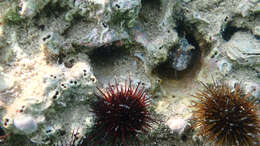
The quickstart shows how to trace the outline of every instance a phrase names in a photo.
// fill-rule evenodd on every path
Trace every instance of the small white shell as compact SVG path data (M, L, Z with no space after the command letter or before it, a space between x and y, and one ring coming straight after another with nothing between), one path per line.
M30 134L36 131L37 129L37 124L33 117L32 117L29 115L18 115L18 116L14 118L14 124L15 128L21 132L22 132L26 134Z

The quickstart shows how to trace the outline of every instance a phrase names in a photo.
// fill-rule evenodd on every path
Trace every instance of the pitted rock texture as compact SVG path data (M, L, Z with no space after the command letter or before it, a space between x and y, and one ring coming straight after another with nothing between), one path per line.
M191 115L192 109L188 107L193 99L191 95L201 88L200 81L207 83L212 82L212 76L216 80L223 80L232 86L236 83L242 82L241 86L252 95L252 99L260 100L260 90L259 40L260 32L260 0L254 0L102 0L0 0L0 117L3 130L10 135L2 144L9 144L31 145L41 144L46 145L57 144L63 139L71 138L71 134L77 130L81 139L93 124L93 116L89 111L89 103L95 100L96 87L105 88L109 82L113 82L115 78L121 83L131 78L134 85L141 80L151 100L151 110L158 122L146 136L144 145L174 145L178 146L187 145L212 145L195 136L197 131L192 129Z

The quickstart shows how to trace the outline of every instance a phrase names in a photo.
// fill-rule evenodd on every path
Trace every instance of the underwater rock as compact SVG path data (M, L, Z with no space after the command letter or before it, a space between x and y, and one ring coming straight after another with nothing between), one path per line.
M15 117L14 120L14 125L17 130L20 130L18 131L26 134L30 134L36 131L37 129L37 124L34 119L34 118L29 115L19 115Z
M28 17L32 18L33 17L51 1L49 0L21 0L20 5L21 8L20 13L21 16Z
M42 38L40 44L41 42L41 48L47 57L54 56L58 56L61 52L63 40L61 36L60 35L56 33L50 32L51 33L46 33Z
M217 64L218 68L221 73L225 75L226 74L230 73L230 72L232 69L232 64L229 60L225 59L222 59L218 61Z
M168 125L171 130L171 132L175 133L173 132L175 132L179 134L180 136L184 131L184 130L186 127L188 123L187 121L179 117L173 117L167 121L166 124L167 125Z
M178 71L182 71L188 68L188 67L191 63L192 58L193 54L193 52L192 52L195 48L194 46L190 45L186 39L185 38L181 38L179 41L179 46L175 48L175 47L170 51L169 55L169 59L172 68Z
M12 77L9 76L5 74L1 73L0 74L0 92L11 88L11 86L12 88L15 82ZM2 70L0 67L0 72Z
M169 0L18 0L0 0L0 117L5 133L17 133L26 137L35 144L54 145L68 140L75 131L79 132L80 137L84 137L87 132L92 129L94 117L91 113L89 106L95 99L96 87L104 88L116 77L120 86L131 77L133 85L141 81L144 85L151 102L151 112L156 118L160 117L157 124L152 125L151 131L158 130L158 134L151 133L147 134L151 138L146 141L146 145L174 145L178 146L187 145L192 146L207 143L202 139L198 141L191 138L197 132L193 130L185 130L186 126L192 124L190 120L192 95L203 86L199 82L208 83L215 81L226 81L234 87L236 83L242 82L241 86L257 100L260 96L259 41L260 31L259 26L260 22L259 15L260 9L259 0L181 0L177 1ZM183 141L173 132L186 136ZM173 76L173 71L184 73L179 76ZM162 130L161 125L167 126L168 130ZM167 65L167 70L160 66ZM9 141L6 145L12 145ZM161 71L154 72L157 69Z
M236 32L229 41L223 45L223 49L227 55L231 60L233 60L239 64L244 65L255 65L260 64L260 51L259 49L260 45L260 41L257 39L252 35L246 32Z

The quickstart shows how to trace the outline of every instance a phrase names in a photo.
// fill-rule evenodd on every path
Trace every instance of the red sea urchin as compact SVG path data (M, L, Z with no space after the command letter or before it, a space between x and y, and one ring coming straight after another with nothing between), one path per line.
M234 88L229 87L226 83L218 83L214 82L213 84L206 84L202 83L205 89L197 93L194 97L198 99L198 101L194 101L195 103L193 107L195 108L193 115L195 122L195 128L199 128L198 134L206 137L208 141L213 142L218 146L222 145L233 146L233 145L240 146L245 146L258 145L259 141L258 137L260 133L260 122L259 118L257 114L257 108L255 102L249 99L250 94L244 94L243 90L241 89L239 84L236 84Z
M125 82L124 86L119 86L116 80L114 85L109 84L109 87L104 91L98 88L102 96L97 96L98 100L91 105L92 111L96 116L94 127L94 131L89 139L89 143L96 143L93 145L114 145L112 146L121 145L125 146L128 145L140 145L137 135L140 132L147 132L151 128L150 124L154 121L151 117L151 115L148 111L147 107L149 106L149 99L144 91L144 87L139 89L141 82L139 82L136 88L133 87L130 80L128 86L126 82Z

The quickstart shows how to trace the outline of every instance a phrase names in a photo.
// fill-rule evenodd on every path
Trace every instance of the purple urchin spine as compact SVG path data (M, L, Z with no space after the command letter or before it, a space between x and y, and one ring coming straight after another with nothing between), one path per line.
M121 145L125 146L130 144L131 146L135 143L140 144L137 134L142 133L148 132L151 127L151 123L154 122L148 109L149 103L149 99L145 93L144 86L140 89L141 82L139 82L135 88L132 84L132 82L129 78L129 85L126 80L124 85L119 85L115 79L115 84L108 84L108 88L103 91L99 88L98 89L101 95L97 95L97 101L91 105L92 111L95 115L95 122L93 131L90 135L89 141L96 145L100 144L101 145Z

